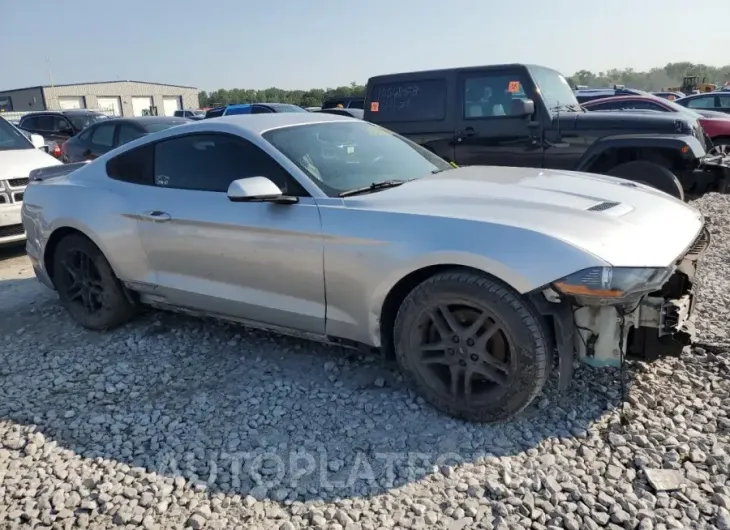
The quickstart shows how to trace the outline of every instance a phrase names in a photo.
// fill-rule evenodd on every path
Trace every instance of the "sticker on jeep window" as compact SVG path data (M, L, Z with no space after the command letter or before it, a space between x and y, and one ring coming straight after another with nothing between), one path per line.
M519 81L510 81L508 85L508 92L511 93L517 93L521 90Z
M371 104L370 108L371 112L378 112L379 110L379 102L371 102Z

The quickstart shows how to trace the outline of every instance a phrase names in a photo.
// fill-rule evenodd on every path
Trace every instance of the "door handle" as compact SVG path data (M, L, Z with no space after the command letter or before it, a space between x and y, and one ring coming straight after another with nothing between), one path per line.
M472 137L476 135L478 135L477 134L476 130L472 127L468 127L462 130L458 131L457 130L456 136L457 140L460 140L467 137Z
M150 211L142 214L141 217L145 220L156 222L165 222L171 220L170 214L160 211Z

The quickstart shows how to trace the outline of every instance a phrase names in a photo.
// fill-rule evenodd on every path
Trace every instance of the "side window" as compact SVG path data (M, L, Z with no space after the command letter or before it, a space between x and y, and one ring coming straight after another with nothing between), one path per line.
M64 118L60 116L54 116L50 117L52 121L51 130L55 132L64 132L73 131L71 124Z
M31 117L22 118L19 125L23 128L32 129L38 129L38 117L33 116L29 116Z
M719 107L727 109L730 108L730 94L726 95L722 95L718 96L719 102Z
M370 100L367 107L370 112L369 120L376 123L432 121L439 121L445 119L447 90L445 79L426 79L407 82L375 84L370 91Z
M96 127L92 133L90 141L94 145L106 148L110 148L113 146L114 128L114 124L103 124Z
M614 110L618 110L624 107L618 102L597 102L599 103L594 103L587 106L586 108L593 111L595 110L599 111Z
M113 179L136 184L149 185L153 185L153 157L154 149L152 145L145 145L128 151L116 156L107 162L106 167L106 171L108 176Z
M364 100L354 100L349 103L348 108L360 109L364 109Z
M78 139L83 140L81 141L87 142L90 140L92 133L93 135L94 127L90 127L85 129L78 135Z
M464 78L464 104L463 115L465 119L474 119L510 116L512 112L512 101L516 99L522 99L526 97L523 82L520 75L505 75L481 74Z
M269 113L273 113L273 111L269 108L258 105L254 105L252 108L251 113L254 114Z
M54 132L54 117L46 115L44 116L39 116L35 117L36 122L35 123L35 129L41 131L50 132Z
M119 126L118 133L118 145L122 145L131 141L144 135L144 132L139 130L135 127L126 123L124 123Z
M206 113L205 118L211 118L218 117L222 116L225 111L225 106L224 108L214 109L208 110Z
M154 181L157 186L189 190L197 190L225 193L232 181L243 178L257 176L264 176L270 179L280 187L284 193L292 195L307 195L303 189L282 167L260 148L245 140L227 135L200 134L180 137L160 142L155 145L154 160Z
M707 96L703 97L698 97L690 99L687 103L687 107L692 108L710 109L715 108L714 100L714 96Z

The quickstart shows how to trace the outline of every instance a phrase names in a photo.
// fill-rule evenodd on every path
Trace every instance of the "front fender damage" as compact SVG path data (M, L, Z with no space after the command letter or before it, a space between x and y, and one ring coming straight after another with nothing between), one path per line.
M660 291L651 293L630 305L613 305L579 306L550 287L532 293L530 297L537 310L542 314L554 338L554 344L559 363L559 386L562 390L567 387L573 372L573 362L576 358L582 362L595 367L621 367L624 360L640 360L650 362L666 356L680 356L685 347L693 343L696 339L693 315L697 290L695 280L697 261L709 245L709 232L705 228L682 258L676 261L674 272Z

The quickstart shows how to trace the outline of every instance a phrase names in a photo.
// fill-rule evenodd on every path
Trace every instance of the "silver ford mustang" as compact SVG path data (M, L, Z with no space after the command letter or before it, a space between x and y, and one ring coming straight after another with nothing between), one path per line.
M694 208L646 186L614 178L564 171L495 167L455 167L409 141L373 124L335 115L304 113L224 117L176 127L131 142L90 163L36 170L27 189L22 214L28 238L27 249L39 281L57 291L61 302L78 324L94 330L113 328L131 319L141 304L227 319L295 335L355 347L374 347L395 355L412 386L441 411L473 421L503 421L525 408L539 393L556 363L562 387L569 381L574 357L597 366L619 366L626 357L648 359L679 354L692 337L693 284L697 260L710 242L702 217Z

